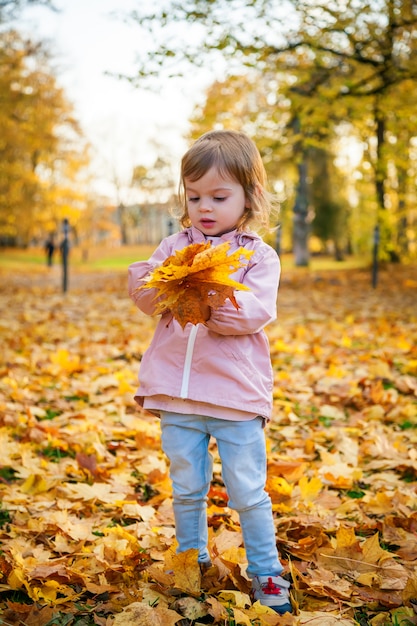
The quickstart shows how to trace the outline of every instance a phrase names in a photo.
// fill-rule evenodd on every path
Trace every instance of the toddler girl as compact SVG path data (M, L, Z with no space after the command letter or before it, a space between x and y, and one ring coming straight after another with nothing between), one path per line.
M253 251L248 264L235 272L233 278L248 287L248 291L234 291L238 309L228 300L216 310L202 304L204 323L180 325L167 309L162 315L149 348L143 356L139 376L140 384L135 399L144 408L161 416L162 448L169 459L178 552L197 548L202 566L209 564L206 502L212 476L212 458L208 448L211 435L216 439L229 506L238 512L248 564L247 573L251 580L253 597L281 614L292 611L289 595L289 583L281 577L283 568L278 557L270 496L265 492L266 470L266 447L263 427L271 416L273 380L268 341L263 328L275 318L280 264L276 253L250 226L269 226L271 203L266 187L266 173L257 147L244 133L221 130L206 133L195 142L182 159L180 193L182 202L181 231L165 238L148 261L133 263L129 268L129 293L138 308L151 316L156 306L154 289L137 290L147 276L169 256L191 244L211 241L213 246L228 241L232 253L240 247Z

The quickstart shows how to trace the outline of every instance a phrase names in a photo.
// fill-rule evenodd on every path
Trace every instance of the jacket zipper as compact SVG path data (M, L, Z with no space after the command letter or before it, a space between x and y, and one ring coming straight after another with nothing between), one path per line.
M190 332L188 339L185 360L182 381L180 396L182 398L187 398L188 396L189 383L191 370L192 359L194 350L194 346L198 329L198 325L193 325Z

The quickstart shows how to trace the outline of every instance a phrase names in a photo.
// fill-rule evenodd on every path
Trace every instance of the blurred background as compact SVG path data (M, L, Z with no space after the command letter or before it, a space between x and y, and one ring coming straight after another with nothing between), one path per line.
M280 203L279 228L266 238L282 254L291 255L295 266L309 266L312 258L321 257L343 263L371 264L376 254L381 262L409 263L417 259L417 3L413 0L183 0L37 0L1 0L0 5L0 264L10 250L41 250L50 263L67 235L79 258L86 262L94 249L121 250L155 245L177 227L168 210L176 205L179 159L192 140L212 127L245 130L257 142L267 168L270 184Z

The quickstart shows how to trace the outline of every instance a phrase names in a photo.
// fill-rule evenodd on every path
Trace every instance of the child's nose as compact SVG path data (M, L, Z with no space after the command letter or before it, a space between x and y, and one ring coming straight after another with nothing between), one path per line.
M207 211L211 211L212 209L210 200L211 199L202 197L200 203L200 210L205 212Z

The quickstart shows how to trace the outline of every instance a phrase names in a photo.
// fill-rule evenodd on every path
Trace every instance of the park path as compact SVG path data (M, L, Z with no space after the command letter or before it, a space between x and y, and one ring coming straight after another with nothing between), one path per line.
M328 316L330 320L338 316L338 311L350 310L354 315L375 316L382 314L405 315L413 316L417 310L417 265L391 265L379 271L377 288L371 286L371 270L344 270L342 266L340 270L313 271L306 268L289 269L284 266L282 273L278 302L279 319L284 322L286 318L318 316ZM103 291L117 292L121 298L127 297L127 270L101 270L69 267L68 276L67 293L63 293L63 278L61 265L56 264L52 267L31 267L29 271L10 271L0 268L0 293L12 291L17 287L39 292L40 298L44 294L59 296L83 296Z
M42 290L48 293L63 294L63 276L62 269L58 264L51 267L32 267L27 271L23 270L11 271L0 269L0 277L1 283L0 290L4 291L17 286L25 288ZM69 268L67 282L67 293L71 293L75 294L86 293L99 289L102 284L113 287L118 283L123 289L123 285L127 286L127 271L101 270L82 270L73 268Z

